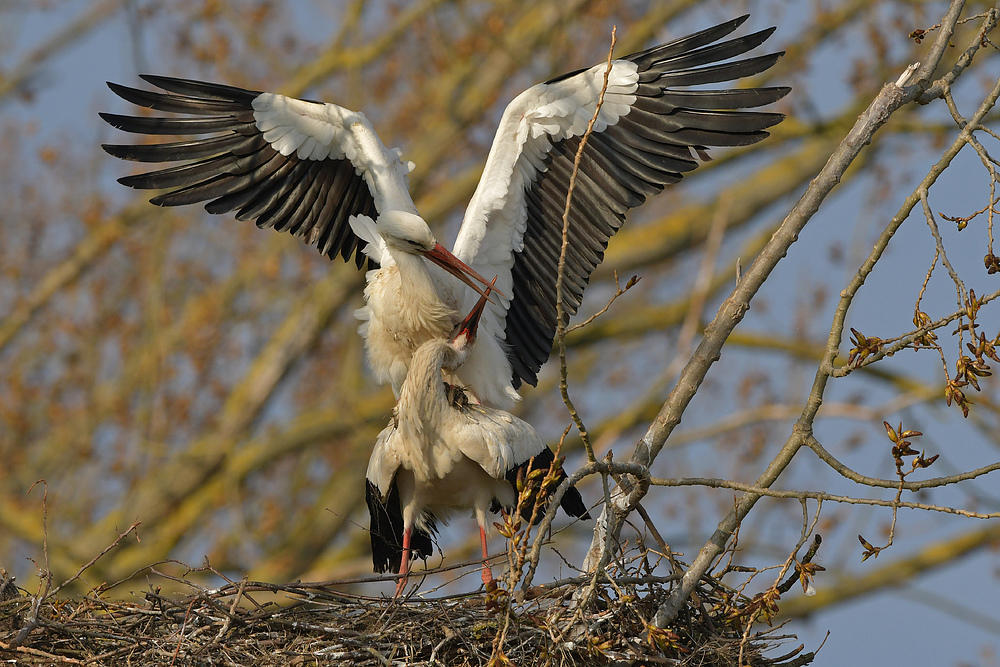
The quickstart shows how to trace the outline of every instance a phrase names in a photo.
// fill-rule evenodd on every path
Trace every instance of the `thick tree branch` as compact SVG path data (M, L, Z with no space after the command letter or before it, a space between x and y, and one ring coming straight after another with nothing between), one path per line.
M788 216L767 246L720 309L663 407L639 443L630 461L648 467L656 457L700 386L710 367L719 357L723 344L749 308L751 299L796 239L801 230L840 180L845 171L894 111L915 99L927 86L914 84L905 89L888 83L863 114ZM660 628L671 622L697 582L724 548L736 527L761 496L747 492L737 501L735 509L723 520L664 605L658 610L654 623ZM769 487L811 435L811 425L822 400L823 391L839 345L839 335L831 335L831 344L817 377L813 392L791 438L755 483L759 487ZM627 483L617 489L613 506L605 509L598 521L598 530L585 563L586 570L600 567L609 557L603 550L602 530L607 530L617 538L626 517L633 507L627 500L632 491ZM952 19L938 34L932 53L942 54L964 3L955 0L949 14ZM933 72L940 60L940 55L931 55L921 72Z
M951 36L964 4L963 0L953 0L929 55L917 73L917 83L901 88L895 84L887 84L859 120L792 212L776 235L776 247L765 251L754 264L748 276L753 282L753 294L770 270L785 253L801 229L835 185L856 156L897 109L914 100L926 89L926 82L938 65ZM842 296L831 332L825 357L818 370L811 394L790 438L756 482L756 486L769 487L812 436L812 425L823 399L824 391L838 353L848 306L881 255L895 231L919 199L920 187L904 208L907 213L893 218L869 257ZM707 544L703 547L678 585L657 612L654 622L660 628L672 622L694 587L725 547L736 528L761 496L746 492L737 502L734 510L723 519ZM679 383L682 392L677 407L670 398L664 408L665 418L656 420L636 452L640 460L652 461L672 427L677 423L690 398ZM722 307L719 314L726 316L718 326L724 330L738 321L749 306L749 300ZM702 358L706 361L714 361L726 337L713 332L717 319L706 333L707 353ZM993 105L1000 87L998 82L998 87L982 105L970 126L975 127ZM966 142L961 136L938 164L949 161ZM697 372L691 384L695 390L704 376L697 356L692 361ZM741 284L733 294L740 293Z

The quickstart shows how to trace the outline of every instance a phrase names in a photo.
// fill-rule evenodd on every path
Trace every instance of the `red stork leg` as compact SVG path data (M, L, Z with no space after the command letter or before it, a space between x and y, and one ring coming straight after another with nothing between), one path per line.
M411 552L410 546L411 540L411 528L407 527L404 531L402 549L402 555L400 571L401 578L398 580L394 598L400 596L404 590L408 579L410 554Z
M486 533L484 527L480 524L480 533L483 562L482 579L487 590L489 590L496 585L494 581L488 559L488 551Z

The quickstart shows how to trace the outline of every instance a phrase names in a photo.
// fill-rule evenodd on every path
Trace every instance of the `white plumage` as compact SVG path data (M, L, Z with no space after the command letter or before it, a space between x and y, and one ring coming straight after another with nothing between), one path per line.
M386 149L364 114L339 107L221 85L165 77L142 76L166 94L109 84L118 95L134 104L195 117L172 118L101 115L112 125L128 132L211 136L157 145L107 145L104 150L123 159L157 162L192 160L186 164L119 179L130 187L169 190L151 200L155 204L169 206L205 201L210 213L236 212L237 218L298 235L325 255L369 263L366 307L360 313L370 364L379 381L391 383L398 394L414 351L426 340L445 338L477 297L457 283L457 279L481 291L482 276L497 276L497 290L484 315L479 342L456 374L482 404L509 409L523 380L532 384L551 350L556 324L556 273L569 175L580 139L597 106L607 66L599 65L533 86L515 98L504 112L480 182L470 203L452 255L439 245L412 202L406 180L413 163L402 161L399 149ZM788 88L689 89L693 86L731 81L767 70L781 54L731 60L760 45L774 29L719 42L743 23L745 16L613 62L604 103L584 152L569 218L569 243L562 305L567 317L576 313L589 278L628 211L696 167L708 146L748 145L763 139L783 115L742 110L775 102L788 92ZM427 258L449 273L427 265Z
M490 586L492 576L487 560L487 511L501 508L512 509L517 505L517 476L527 470L548 469L555 457L530 425L505 411L452 399L449 388L442 380L442 371L456 371L469 355L486 298L482 296L452 339L429 339L414 352L391 423L380 433L370 459L367 474L367 501L371 518L371 539L375 571L403 572L396 591L397 596L405 586L411 552L425 558L431 554L431 535L438 520L446 521L452 511L472 509L479 526L483 560L483 583ZM579 492L572 486L563 497L561 506L572 516L589 518ZM533 503L521 509L526 521L532 518ZM565 479L565 472L556 464L556 480Z

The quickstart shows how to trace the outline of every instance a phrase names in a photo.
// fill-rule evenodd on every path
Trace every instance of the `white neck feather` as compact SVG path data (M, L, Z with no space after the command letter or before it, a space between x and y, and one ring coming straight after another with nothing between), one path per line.
M421 345L412 357L406 379L403 384L396 410L399 430L404 442L412 443L419 449L410 460L415 474L426 479L439 477L451 466L452 453L448 451L446 432L451 423L452 412L441 371L442 367L455 363L458 353L445 339L434 339Z
M443 320L452 321L456 316L456 304L452 303L451 285L445 283L432 273L432 268L422 256L398 251L392 253L399 268L401 304L407 315L419 328L437 328Z

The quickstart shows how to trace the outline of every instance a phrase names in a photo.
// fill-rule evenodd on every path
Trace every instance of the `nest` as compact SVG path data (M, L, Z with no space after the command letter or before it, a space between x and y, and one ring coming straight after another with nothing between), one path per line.
M669 590L669 582L631 578L597 585L586 607L575 602L588 584L573 580L532 588L530 599L513 602L504 590L438 598L394 600L338 592L338 583L278 585L241 581L211 590L198 584L194 569L179 577L150 569L146 580L165 579L179 593L169 596L152 583L147 591L129 594L116 587L73 598L34 597L0 576L0 659L19 665L83 664L92 665L218 665L251 666L333 664L372 665L657 665L793 667L810 663L814 657L800 646L779 657L766 657L795 638L770 627L753 633L746 614L760 608L759 602L745 599L714 579L706 578L671 627L658 630L649 623Z

